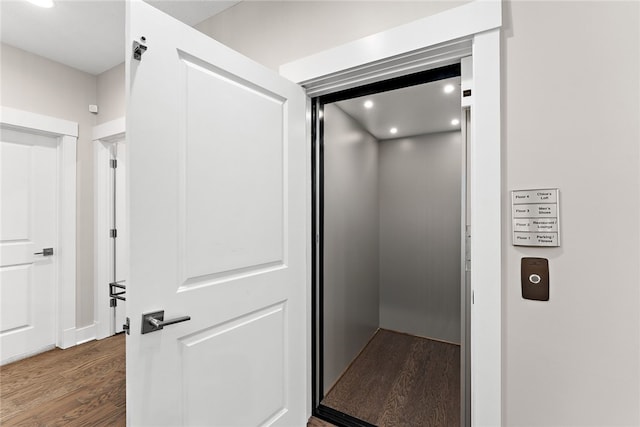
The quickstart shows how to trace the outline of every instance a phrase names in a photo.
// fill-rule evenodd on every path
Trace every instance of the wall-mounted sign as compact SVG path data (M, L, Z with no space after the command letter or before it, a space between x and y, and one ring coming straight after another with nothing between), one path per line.
M513 245L520 246L531 246L554 247L560 246L559 196L559 189L541 189L539 190L530 190L512 191L512 205Z

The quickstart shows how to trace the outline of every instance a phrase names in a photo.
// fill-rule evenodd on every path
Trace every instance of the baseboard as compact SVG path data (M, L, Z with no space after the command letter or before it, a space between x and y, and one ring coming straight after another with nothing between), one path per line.
M96 323L91 323L93 324L80 328L76 328L76 345L88 342L96 339Z
M108 337L111 336L110 329L109 325L106 324L99 321L95 321L94 323L95 329L95 339L100 340Z
M53 344L51 344L36 350L10 357L0 362L0 366L2 366L24 359L31 357L44 352L49 351L57 347Z
M59 348L64 349L72 347L77 344L76 337L76 329L77 328L74 327L63 330L60 336L60 339L57 345Z

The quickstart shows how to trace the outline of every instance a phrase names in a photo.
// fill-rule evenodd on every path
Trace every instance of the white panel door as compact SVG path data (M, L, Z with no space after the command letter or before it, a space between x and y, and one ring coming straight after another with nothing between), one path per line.
M55 345L55 293L57 217L57 139L3 128L0 132L0 313L0 350L2 363L39 352ZM45 248L53 248L52 256L35 255Z
M139 62L127 54L128 101L127 120L130 262L126 309L132 325L127 341L127 413L129 425L250 426L305 426L308 387L305 296L307 283L306 224L306 195L308 169L305 145L305 118L306 98L302 88L142 2L128 2L128 45L145 37L147 49ZM142 314L164 309L164 320L188 315L192 319L141 335Z
M111 239L111 245L112 253L110 277L118 286L124 286L125 288L116 287L114 291L123 295L117 295L125 299L116 298L116 305L112 309L113 334L122 332L126 317L126 295L128 259L126 212L126 145L123 141L112 143L112 160L116 160L117 168L111 168L112 177L112 198L111 221L112 227L117 230L117 236Z

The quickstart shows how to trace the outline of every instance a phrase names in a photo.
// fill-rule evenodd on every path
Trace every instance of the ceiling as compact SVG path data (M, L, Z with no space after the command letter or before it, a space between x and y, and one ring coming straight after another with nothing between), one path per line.
M452 125L451 120L461 118L460 77L456 77L381 93L337 102L336 105L362 125L372 135L379 140L398 138L461 129L460 124ZM373 107L366 109L363 103L368 100L373 101ZM453 85L453 92L445 93L444 88L448 85ZM390 129L395 127L398 133L392 134Z
M41 8L22 0L0 0L0 35L2 42L95 75L110 69L124 61L125 11L125 0L55 0L55 6L49 9ZM340 102L336 104L380 140L460 129L460 125L452 126L451 119L460 117L460 78L452 78ZM189 25L194 25L240 2L238 1L198 0L145 0L149 3ZM453 84L455 91L445 94L443 89L446 84ZM375 104L369 110L363 107L364 100L370 100ZM391 126L399 129L395 135L389 132Z
M0 0L0 37L2 42L83 71L96 75L124 62L125 30L125 0L55 0L55 7L47 9L38 7L23 0ZM240 2L237 1L168 0L147 0L147 2L189 25L194 25Z

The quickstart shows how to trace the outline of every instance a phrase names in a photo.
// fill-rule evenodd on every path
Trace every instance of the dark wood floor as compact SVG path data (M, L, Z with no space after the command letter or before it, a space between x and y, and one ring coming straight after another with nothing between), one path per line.
M99 341L94 341L64 350L55 349L30 358L0 367L0 426L126 426L125 365L125 352L124 335L118 335Z
M327 406L378 426L460 426L460 346L381 329L377 333L327 394L322 403Z
M123 334L99 341L94 341L64 350L57 349L20 361L0 367L0 425L5 426L126 426L125 371L125 338ZM334 425L312 417L309 421L309 427L334 427Z
M336 427L335 425L319 419L314 417L311 417L307 425L307 427Z
M323 401L324 404L379 426L459 426L459 346L380 330ZM123 334L102 340L95 341L65 350L56 349L0 368L0 426L126 426L125 387L125 347ZM309 422L309 427L332 427L329 423L313 418Z

